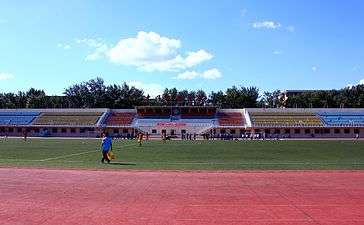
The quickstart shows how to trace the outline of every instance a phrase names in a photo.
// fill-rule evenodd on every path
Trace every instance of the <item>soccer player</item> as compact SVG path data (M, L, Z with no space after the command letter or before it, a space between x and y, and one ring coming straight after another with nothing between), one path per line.
M108 155L109 151L112 151L112 139L113 138L109 137L108 133L103 133L102 136L102 141L101 145L102 151L102 157L101 162L104 163L105 161L106 160L109 164L110 162L110 160Z
M167 138L166 135L165 131L164 133L163 131L161 137L162 135L162 139L163 143L165 143Z
M27 140L27 132L26 128L23 132L24 141L26 142Z
M138 140L139 146L142 146L143 134L144 133L139 133L138 136Z

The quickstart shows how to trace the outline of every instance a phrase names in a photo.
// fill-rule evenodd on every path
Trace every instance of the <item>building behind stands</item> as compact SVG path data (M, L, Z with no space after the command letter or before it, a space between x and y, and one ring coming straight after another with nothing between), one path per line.
M141 106L134 109L6 109L0 109L0 136L22 136L57 137L99 137L102 132L109 132L113 137L132 138L139 132L146 133L151 137L161 137L163 132L168 136L178 138L185 134L207 135L211 137L222 137L227 136L235 138L240 137L249 137L280 138L345 138L364 137L364 109L330 109L326 108L322 109L309 108L281 109L248 108L244 109L222 109L210 106Z

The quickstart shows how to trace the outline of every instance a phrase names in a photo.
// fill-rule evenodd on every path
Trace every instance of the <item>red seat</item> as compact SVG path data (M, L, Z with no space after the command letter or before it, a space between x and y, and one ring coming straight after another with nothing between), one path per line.
M106 124L109 125L113 126L124 125L131 125L135 116L135 113L124 113L114 112L116 113L112 113L107 120Z
M241 113L237 112L229 112L231 113L225 112L222 112L218 113L219 124L222 126L243 126L245 123L245 121Z

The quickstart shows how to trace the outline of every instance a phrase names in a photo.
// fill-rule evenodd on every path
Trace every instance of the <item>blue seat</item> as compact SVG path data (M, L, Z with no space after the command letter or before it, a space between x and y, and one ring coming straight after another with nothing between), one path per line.
M332 126L363 126L364 124L364 112L326 112L318 114L321 118L327 125Z
M0 125L28 125L41 113L37 112L18 112L16 111L12 112L7 111L4 111L0 112Z

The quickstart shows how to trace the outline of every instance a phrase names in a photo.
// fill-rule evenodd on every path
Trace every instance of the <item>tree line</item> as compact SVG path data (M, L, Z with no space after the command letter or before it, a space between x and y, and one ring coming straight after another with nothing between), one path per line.
M259 104L264 107L277 108L283 108L281 107L290 108L364 108L364 84L344 88L337 90L329 90L307 91L297 95L291 96L285 99L283 93L278 90L271 92L264 92Z
M32 88L25 92L20 91L17 93L0 93L0 108L132 108L143 105L158 106L169 105L192 106L199 106L212 105L224 108L252 108L256 107L279 108L285 107L290 108L326 108L337 108L342 107L353 108L364 107L364 85L359 85L338 90L318 91L312 91L292 96L286 99L281 91L265 92L260 96L258 87L241 87L233 86L223 91L213 91L208 94L202 90L193 91L187 90L179 90L175 88L170 89L166 88L162 94L153 98L148 95L142 90L124 83L120 85L116 84L106 85L102 78L96 78L88 81L76 84L66 88L62 96L50 96L46 94L44 90L39 90Z

